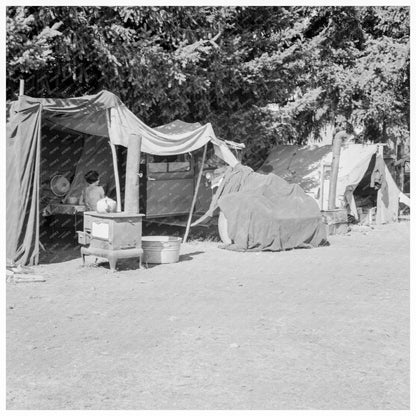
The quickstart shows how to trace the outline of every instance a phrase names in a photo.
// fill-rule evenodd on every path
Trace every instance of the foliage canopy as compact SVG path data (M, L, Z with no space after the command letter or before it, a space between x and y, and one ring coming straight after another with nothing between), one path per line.
M385 141L389 138L398 142L408 141L410 109L409 7L72 7L7 7L7 99L15 98L20 77L25 79L25 94L35 96L68 97L95 93L104 88L116 93L136 115L150 125L158 125L178 118L188 121L211 122L220 137L243 142L247 145L246 162L256 168L274 143L302 143L311 135L318 137L323 126L342 121L355 128L361 127L363 139Z

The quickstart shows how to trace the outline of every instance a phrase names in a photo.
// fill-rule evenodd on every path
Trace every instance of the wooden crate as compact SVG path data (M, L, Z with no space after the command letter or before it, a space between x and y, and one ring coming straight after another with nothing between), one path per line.
M377 209L378 208L375 207L371 208L357 208L357 212L359 217L359 224L361 225L365 225L369 226L375 224L376 222L376 217Z
M324 223L328 225L328 231L329 235L341 234L345 234L348 230L348 224L347 209L335 209L333 210L323 210L321 211Z

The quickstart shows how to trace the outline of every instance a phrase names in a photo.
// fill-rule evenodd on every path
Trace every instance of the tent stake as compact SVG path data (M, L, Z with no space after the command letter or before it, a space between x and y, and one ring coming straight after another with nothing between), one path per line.
M207 144L205 144L202 158L201 167L198 175L196 187L193 198L189 215L185 233L183 240L184 244L187 240L190 228L190 225L192 221L192 217L195 206L198 193L204 165L206 156L207 148Z

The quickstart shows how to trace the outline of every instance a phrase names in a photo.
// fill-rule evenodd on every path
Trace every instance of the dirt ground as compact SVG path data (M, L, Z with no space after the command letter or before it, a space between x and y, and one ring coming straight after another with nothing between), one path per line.
M105 262L95 264L90 257L88 267L82 268L80 257L35 267L34 271L46 277L46 283L7 283L7 409L16 409L409 409L409 224L404 222L330 238L330 247L279 252L244 253L222 250L215 241L192 241L181 246L181 262L138 270L131 264L120 265L122 270L113 275Z

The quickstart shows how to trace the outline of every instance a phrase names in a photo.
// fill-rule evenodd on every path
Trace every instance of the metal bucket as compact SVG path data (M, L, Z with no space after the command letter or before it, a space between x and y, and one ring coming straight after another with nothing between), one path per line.
M174 263L179 261L179 257L180 245L182 240L180 237L158 236L142 236L143 262L146 263L156 264L169 263Z

